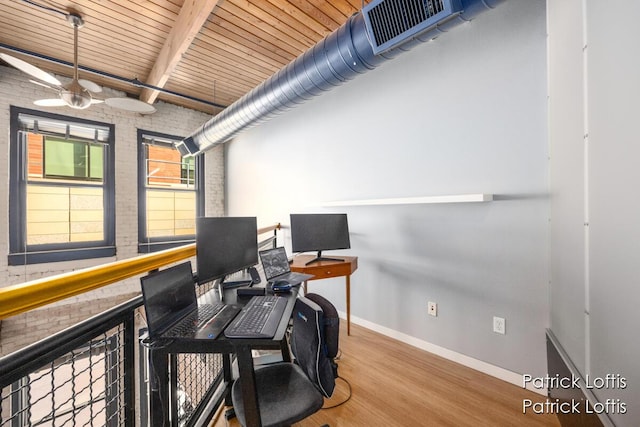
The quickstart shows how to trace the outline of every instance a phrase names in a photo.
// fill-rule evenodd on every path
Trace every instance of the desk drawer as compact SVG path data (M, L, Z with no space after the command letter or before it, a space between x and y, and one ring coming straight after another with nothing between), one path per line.
M351 264L337 264L333 265L320 266L311 270L307 268L306 272L315 276L312 280L322 279L326 278L335 277L345 276L351 274Z

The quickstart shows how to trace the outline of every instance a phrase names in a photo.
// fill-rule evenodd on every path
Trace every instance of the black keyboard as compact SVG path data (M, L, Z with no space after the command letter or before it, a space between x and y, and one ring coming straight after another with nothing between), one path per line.
M237 316L225 330L224 335L228 338L273 338L277 329L287 304L287 298L271 295L264 295L262 296L253 296Z
M225 307L225 303L218 303L214 304L205 304L198 306L197 310L195 310L190 314L185 317L164 335L168 337L176 337L189 336L194 334L205 324L221 311Z

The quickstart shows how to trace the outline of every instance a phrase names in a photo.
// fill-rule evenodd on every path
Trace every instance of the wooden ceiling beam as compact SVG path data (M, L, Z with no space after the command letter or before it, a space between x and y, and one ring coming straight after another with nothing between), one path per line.
M174 25L167 38L146 81L147 84L162 88L166 83L177 65L212 12L221 0L185 0ZM141 91L140 100L152 104L156 99L159 93L158 91L146 88Z

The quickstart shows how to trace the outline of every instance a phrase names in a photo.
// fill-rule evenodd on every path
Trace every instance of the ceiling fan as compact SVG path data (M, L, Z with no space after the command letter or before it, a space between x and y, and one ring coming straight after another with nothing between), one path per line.
M78 78L78 29L84 25L84 21L80 15L73 13L66 14L68 23L74 28L74 60L73 65L74 69L73 78L69 83L63 84L53 75L27 62L7 54L0 53L0 58L12 66L37 79L30 82L49 88L58 92L58 98L35 100L34 104L47 107L66 106L76 109L85 109L94 104L103 102L107 105L116 108L143 114L155 113L156 109L151 105L136 99L124 97L120 97L101 99L94 97L91 93L100 93L103 89L94 82Z

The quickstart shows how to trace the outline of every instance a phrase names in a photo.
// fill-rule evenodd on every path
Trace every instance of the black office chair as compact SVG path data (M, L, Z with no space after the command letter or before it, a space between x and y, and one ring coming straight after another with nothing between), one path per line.
M262 426L288 426L307 417L320 409L324 401L323 396L331 397L335 386L335 377L332 358L327 356L324 334L325 322L323 309L309 298L299 297L296 301L293 313L293 324L291 338L291 348L295 362L282 362L255 368L256 387ZM232 389L232 398L235 414L242 426L246 425L240 378L234 382Z

